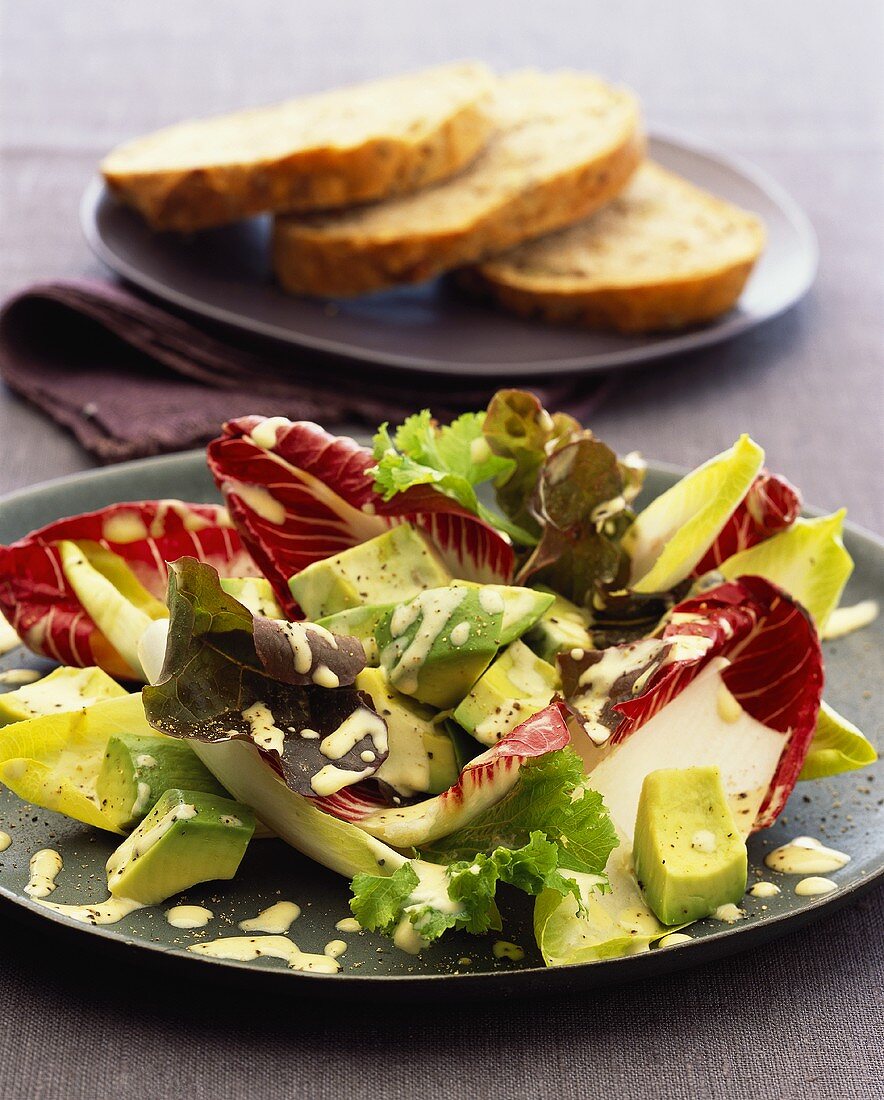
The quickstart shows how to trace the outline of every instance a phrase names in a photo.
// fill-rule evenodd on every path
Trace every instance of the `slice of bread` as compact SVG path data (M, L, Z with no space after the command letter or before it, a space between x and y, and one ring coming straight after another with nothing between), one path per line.
M640 162L644 145L637 102L629 92L611 86L594 77L572 73L541 74L530 70L500 79L493 112L498 126L485 151L462 173L442 184L410 196L367 207L323 215L277 217L274 235L274 268L283 288L295 293L324 296L349 296L403 283L418 282L449 269L472 262L581 219L617 194Z
M679 329L717 317L734 306L764 245L764 230L759 218L715 197L649 161L633 177L626 189L605 208L570 228L524 245L458 275L460 284L521 315L629 333Z
M458 63L302 98L280 104L172 126L117 147L100 166L108 185L123 201L137 208L154 228L187 231L216 226L266 211L326 209L408 193L447 177L467 165L485 145L493 125L488 109L494 84L492 73L480 63Z

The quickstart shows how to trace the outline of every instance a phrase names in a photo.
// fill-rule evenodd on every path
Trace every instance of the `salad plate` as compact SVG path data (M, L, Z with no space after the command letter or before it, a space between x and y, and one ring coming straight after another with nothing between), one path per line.
M153 233L142 219L111 197L100 179L93 180L82 199L81 221L88 243L100 260L123 279L173 306L215 322L304 349L353 362L418 373L514 378L620 369L709 346L737 336L786 311L804 295L814 279L817 263L817 240L805 214L779 185L753 166L682 140L658 135L650 137L649 154L664 167L719 196L761 216L765 224L768 244L736 308L714 322L683 333L633 337L544 325L509 316L467 299L444 280L334 303L287 296L273 282L269 266L268 221L260 218L188 237Z
M797 786L779 820L748 840L749 884L771 878L781 887L775 896L745 896L738 920L704 919L689 927L690 941L590 962L546 967L534 942L531 897L512 891L499 899L504 931L477 936L454 930L420 955L402 952L384 935L337 926L350 916L348 882L274 838L253 841L234 880L194 886L173 903L200 906L213 914L205 928L183 929L169 924L166 904L140 909L105 927L79 923L24 892L36 851L54 849L63 863L51 901L66 905L94 904L104 899L105 864L120 838L27 803L0 784L0 827L12 841L0 855L0 898L14 912L77 944L87 938L97 949L154 961L157 965L231 981L344 998L373 994L398 1000L585 989L609 983L650 977L752 948L822 918L871 887L884 873L881 773L873 766ZM0 507L0 542L8 543L65 515L100 509L120 501L173 498L209 503L220 501L202 451L138 461L45 484L7 496ZM238 924L281 902L295 903L301 912L289 933L303 952L320 953L331 940L345 940L342 971L333 975L289 969L277 959L235 960L192 952L193 944L238 934ZM880 621L825 644L826 703L871 734L878 720L880 667L884 630ZM850 861L832 874L837 889L828 894L799 896L794 889L797 878L766 869L764 856L795 837L809 835L850 855ZM874 536L848 525L843 540L856 565L843 599L849 604L877 597L884 569L884 547ZM635 508L641 507L675 484L680 474L671 468L651 465ZM45 658L17 649L0 658L0 670L31 668L44 673L54 665Z

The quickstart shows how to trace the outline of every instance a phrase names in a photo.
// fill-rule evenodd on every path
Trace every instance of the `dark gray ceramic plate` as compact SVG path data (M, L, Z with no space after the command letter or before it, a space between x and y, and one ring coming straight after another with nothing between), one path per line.
M81 220L88 242L98 257L124 279L177 307L242 330L353 361L428 373L517 377L606 370L635 365L729 339L783 312L801 298L814 278L817 261L816 237L805 215L775 182L750 165L674 140L654 136L649 153L665 167L763 217L768 235L767 248L736 308L717 321L684 334L632 337L593 333L524 321L468 300L442 280L345 302L331 303L288 296L275 286L270 275L267 240L270 220L261 218L185 238L152 232L138 216L112 199L98 178L91 183L82 201Z
M518 964L492 958L493 937L451 936L419 958L410 958L374 934L342 935L349 945L340 975L328 976L290 972L282 962L233 963L207 959L187 952L187 944L237 933L236 922L281 898L297 902L304 910L290 934L303 950L319 951L336 936L335 923L348 914L348 884L277 841L253 842L235 881L191 890L185 900L209 907L217 916L199 933L174 930L165 920L166 905L137 912L116 925L100 928L77 924L40 906L23 893L30 855L42 847L55 847L65 858L53 902L92 903L106 897L104 865L115 839L21 802L4 789L0 792L0 827L10 833L14 842L0 857L0 896L15 912L68 939L75 950L89 945L175 970L178 984L186 975L269 985L278 990L308 989L327 996L440 997L577 989L656 975L750 948L823 916L868 888L884 871L884 831L881 827L884 778L878 769L871 769L834 780L800 784L777 826L749 841L751 868L758 871L766 850L800 834L816 835L851 854L852 862L833 875L839 891L824 898L799 898L792 891L797 878L763 872L782 885L782 895L771 899L746 898L747 917L732 926L709 920L693 926L690 944L577 967L543 968L533 943L530 905L515 897L504 899L505 937L526 949L525 959ZM200 451L85 473L17 493L0 501L0 541L6 542L56 518L123 500L175 496L198 501L217 499ZM879 737L882 620L871 627L827 646L827 700L873 736ZM846 598L852 601L881 594L884 546L871 536L852 528L845 539L857 565ZM655 467L648 478L648 496L657 495L675 480L674 471ZM19 650L2 659L3 668L41 663Z

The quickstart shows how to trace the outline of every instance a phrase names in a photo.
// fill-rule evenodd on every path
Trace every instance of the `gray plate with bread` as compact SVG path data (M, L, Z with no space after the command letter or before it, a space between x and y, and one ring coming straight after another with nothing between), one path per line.
M182 123L129 142L110 153L83 198L82 217L87 238L100 259L124 279L177 307L236 328L353 361L440 374L527 376L625 367L722 341L777 315L798 301L813 281L817 259L815 236L803 212L774 182L744 164L677 140L645 135L639 103L631 93L587 74L524 72L495 77L480 63L460 63L206 120Z

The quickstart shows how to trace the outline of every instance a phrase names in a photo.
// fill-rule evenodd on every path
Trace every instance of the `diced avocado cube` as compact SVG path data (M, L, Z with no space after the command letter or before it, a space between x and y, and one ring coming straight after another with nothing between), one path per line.
M668 925L687 923L710 915L721 905L739 902L745 892L747 881L747 849L724 792L718 768L713 767L695 767L684 769L661 769L647 774L642 787L635 825L633 858L636 876L647 903L661 922Z
M223 591L231 595L254 615L262 617L280 619L285 617L270 583L264 578L247 577L245 578L220 578L220 584Z
M504 646L520 637L539 620L555 601L554 593L523 587L499 585L480 585L475 582L455 580L453 585L481 588L499 593L504 602L504 608L499 645Z
M463 698L497 653L504 606L500 594L487 587L451 586L424 591L386 615L379 623L376 634L381 663L393 688L422 702L444 709L452 708Z
M107 861L108 887L112 896L129 898L145 905L157 904L201 882L234 878L255 828L254 816L247 807L232 800L196 791L175 789L166 791L134 832L116 850Z
M125 831L131 830L144 818L164 791L177 788L224 796L226 792L185 741L159 735L119 734L110 738L96 783L96 794L102 809L116 826Z
M0 726L50 714L80 710L100 701L128 694L125 689L102 670L95 667L83 668L59 667L38 681L0 695Z
M385 672L378 668L366 668L356 677L355 686L370 696L376 710L387 722L389 755L374 776L407 797L420 793L433 794L441 793L456 781L462 766L468 758L455 735L435 721L437 715L434 709L398 692L390 686Z
M317 621L317 625L321 626L335 634L352 636L361 641L365 653L367 665L376 668L379 664L379 654L374 634L381 619L394 608L396 604L388 604L346 609Z
M493 745L518 725L546 706L561 686L557 669L539 658L521 641L514 641L482 675L451 717L483 744Z
M332 557L314 563L292 577L288 583L292 593L308 619L315 621L348 608L399 602L410 598L422 590L449 584L451 578L437 552L420 533L407 524L401 524L374 538Z
M547 610L542 614L539 620L526 634L524 640L540 658L551 663L559 653L568 652L573 649L592 650L594 646L588 629L590 617L588 612L560 595L549 593L555 597Z

